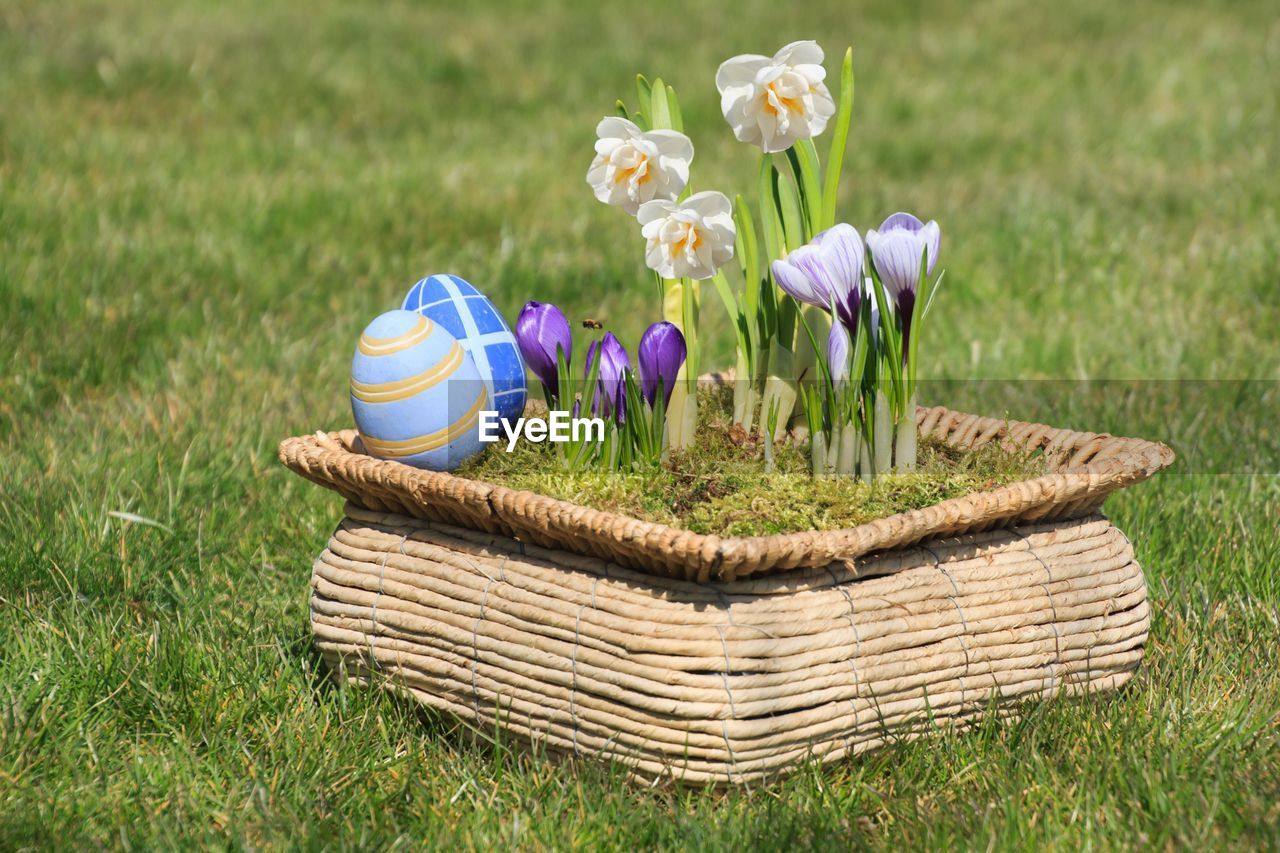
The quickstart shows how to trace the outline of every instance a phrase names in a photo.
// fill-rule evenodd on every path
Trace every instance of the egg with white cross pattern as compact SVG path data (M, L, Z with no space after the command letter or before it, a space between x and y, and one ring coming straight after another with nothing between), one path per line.
M525 366L512 331L493 303L469 282L455 275L439 274L426 277L412 286L402 303L402 309L422 314L441 326L455 337L472 358L487 389L492 406L502 418L514 420L523 414L527 392Z

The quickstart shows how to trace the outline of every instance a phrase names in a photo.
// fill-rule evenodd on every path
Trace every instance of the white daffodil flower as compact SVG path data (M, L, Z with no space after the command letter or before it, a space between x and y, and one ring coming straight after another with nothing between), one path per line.
M690 165L695 153L690 139L678 131L666 129L643 131L633 122L617 116L603 118L597 126L596 154L585 177L600 202L620 207L633 216L643 203L656 199L675 199L688 183Z
M645 263L665 279L685 278L707 279L733 257L736 232L730 200L721 192L705 191L693 195L682 201L652 200L640 206L637 216L647 243Z
M798 140L820 136L837 107L824 82L823 51L815 41L798 41L785 46L771 58L759 55L740 55L721 63L716 76L716 84L721 96L722 112L739 140L761 147L765 153L783 152Z

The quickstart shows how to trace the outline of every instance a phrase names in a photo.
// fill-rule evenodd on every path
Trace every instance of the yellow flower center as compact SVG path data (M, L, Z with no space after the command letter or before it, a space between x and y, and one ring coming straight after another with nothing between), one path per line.
M611 158L615 168L613 180L616 185L632 181L634 175L635 183L642 185L653 179L653 173L648 167L649 157L632 146L625 146L625 150L621 149Z
M684 233L676 240L671 242L671 252L673 256L679 253L696 252L703 242L703 238L700 232L690 223L682 223Z
M783 112L799 114L803 114L805 109L802 97L806 92L800 91L801 87L797 85L799 75L788 73L769 83L764 93L764 101L763 110L772 116L777 116ZM807 92L812 90L807 83L802 86Z

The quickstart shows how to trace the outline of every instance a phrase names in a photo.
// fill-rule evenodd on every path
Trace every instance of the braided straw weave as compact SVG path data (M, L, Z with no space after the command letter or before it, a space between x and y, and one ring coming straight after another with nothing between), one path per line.
M857 561L727 583L702 584L647 575L590 557L548 550L497 535L351 507L314 567L311 623L329 667L356 683L375 684L456 716L482 730L496 727L554 752L620 760L641 780L677 779L696 784L750 783L780 774L807 760L831 761L948 724L966 725L992 706L1006 714L1020 698L1113 689L1129 679L1140 662L1150 620L1143 578L1124 536L1100 516L942 540Z
M1169 447L1144 440L1056 429L1047 426L980 417L940 408L918 409L919 430L965 450L999 440L1012 447L1045 452L1052 473L846 529L748 537L723 537L702 534L443 473L422 470L365 455L354 431L295 437L281 443L278 454L285 465L306 478L336 491L358 506L504 535L548 548L589 555L652 574L698 581L725 581L796 568L818 567L877 551L901 547L932 537L980 531L1019 522L1078 518L1098 511L1108 493L1144 480L1174 461Z
M1155 443L970 416L941 409L919 410L920 429L969 449L996 440L1047 453L1053 474L847 530L740 539L705 536L364 456L352 431L288 439L279 450L289 468L348 497L345 517L314 567L311 615L318 646L335 672L353 682L376 685L449 713L481 730L497 727L558 754L617 758L639 779L722 785L764 781L810 760L831 761L935 729L968 725L985 713L1014 714L1020 699L1115 689L1128 680L1140 663L1149 625L1144 580L1127 539L1097 512L1107 494L1171 464L1172 451Z

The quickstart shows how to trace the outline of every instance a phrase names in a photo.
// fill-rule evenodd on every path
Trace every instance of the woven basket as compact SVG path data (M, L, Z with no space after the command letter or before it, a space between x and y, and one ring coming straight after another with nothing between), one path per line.
M966 415L943 409L920 409L920 429L965 449L995 440L1046 453L1052 474L845 530L745 538L706 536L365 456L353 431L288 439L279 454L289 468L348 497L346 516L315 565L311 613L318 645L335 673L404 694L485 730L495 726L556 752L623 760L638 778L721 785L762 781L808 760L831 761L944 725L964 726L989 709L1014 714L1018 699L1114 689L1129 679L1140 663L1149 623L1144 581L1127 539L1097 512L1108 493L1146 478L1172 462L1173 452L1160 444Z

